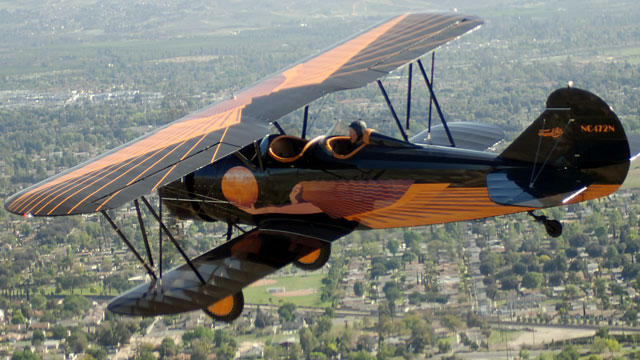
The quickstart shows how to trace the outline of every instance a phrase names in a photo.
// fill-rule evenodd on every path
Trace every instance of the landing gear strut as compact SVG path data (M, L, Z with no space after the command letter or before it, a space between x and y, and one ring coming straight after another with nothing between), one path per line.
M557 220L549 220L547 216L543 215L536 215L533 211L529 211L528 214L533 217L535 221L543 224L547 233L551 237L558 237L562 235L562 224Z

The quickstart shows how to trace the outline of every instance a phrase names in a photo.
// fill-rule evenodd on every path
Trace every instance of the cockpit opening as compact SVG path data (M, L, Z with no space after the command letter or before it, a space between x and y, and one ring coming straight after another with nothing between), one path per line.
M319 142L325 136L319 136L311 140L301 138L289 135L280 135L271 142L269 146L268 152L271 157L279 162L288 163L292 162L301 158L312 145Z

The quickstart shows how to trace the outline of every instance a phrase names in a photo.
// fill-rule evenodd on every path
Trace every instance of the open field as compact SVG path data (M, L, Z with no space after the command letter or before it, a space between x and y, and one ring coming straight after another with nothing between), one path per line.
M640 188L640 162L636 161L632 162L630 167L629 172L621 188L624 189L629 189Z
M320 300L320 290L322 286L322 279L325 274L313 274L309 275L289 276L266 279L265 281L260 281L244 290L245 302L257 304L273 304L275 305L286 302L291 302L299 306L321 306L325 305Z

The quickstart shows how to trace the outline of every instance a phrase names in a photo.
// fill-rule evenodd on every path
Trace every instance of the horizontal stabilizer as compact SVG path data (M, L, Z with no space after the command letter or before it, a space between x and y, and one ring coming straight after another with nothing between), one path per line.
M457 147L472 150L483 151L493 146L505 138L504 131L495 125L486 123L466 122L447 123ZM432 126L430 138L428 128L409 139L413 143L446 146L451 146L445 129L442 125Z
M535 183L535 186L530 186L531 180L531 171L517 170L519 171L499 171L491 173L487 175L487 186L489 194L491 200L499 204L539 208L551 207L560 205L567 201L575 194L580 191L584 191L591 181L585 178L577 171L558 170L550 169L545 171L540 175L548 180Z
M628 134L627 136L629 144L630 150L630 160L632 161L638 158L638 155L640 155L640 135L632 134Z

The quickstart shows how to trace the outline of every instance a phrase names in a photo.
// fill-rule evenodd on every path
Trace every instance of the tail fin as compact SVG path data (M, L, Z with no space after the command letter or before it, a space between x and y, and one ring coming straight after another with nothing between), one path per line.
M586 192L578 200L600 197L615 191L624 180L628 172L630 152L626 134L618 118L609 106L601 99L592 93L574 88L562 88L553 92L547 100L547 108L522 134L498 156L505 161L532 164L518 170L505 170L492 174L488 179L488 186L493 200L502 204L522 205L528 204L542 207L559 205L585 191L587 187L601 190ZM515 187L519 188L520 194L516 196ZM527 199L537 201L519 201Z
M547 100L547 109L509 146L499 156L505 160L512 160L551 165L555 167L592 168L628 162L630 153L626 135L618 118L609 106L601 99L595 95L586 91L574 88L564 88L554 91ZM618 181L623 181L626 173Z

